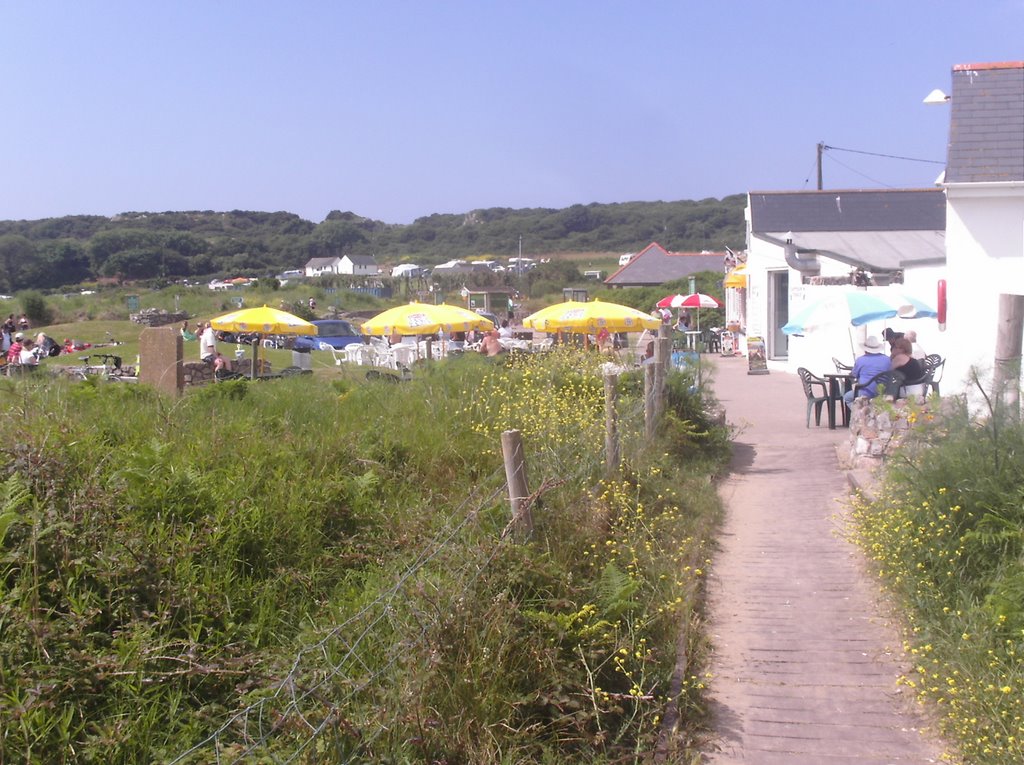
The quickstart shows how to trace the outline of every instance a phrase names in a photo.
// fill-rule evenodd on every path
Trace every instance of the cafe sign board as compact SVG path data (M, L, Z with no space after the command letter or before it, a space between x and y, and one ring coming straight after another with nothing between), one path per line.
M762 337L749 336L747 339L748 374L752 375L759 374L769 374L766 361L765 345Z

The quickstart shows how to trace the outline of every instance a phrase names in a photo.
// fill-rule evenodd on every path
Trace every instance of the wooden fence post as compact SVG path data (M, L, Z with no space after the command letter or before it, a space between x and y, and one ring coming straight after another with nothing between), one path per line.
M605 407L606 425L605 443L607 472L610 476L618 469L620 461L620 453L617 429L617 415L616 411L618 374L611 373L604 376Z
M1024 296L1001 294L999 298L998 316L993 383L995 398L1005 404L1011 416L1016 420L1020 418L1019 402L1021 379L1022 338L1024 338Z
M643 366L644 374L644 411L645 435L647 439L651 439L655 433L656 414L654 398L654 390L655 370L656 364L652 363Z
M526 504L529 494L527 483L525 458L521 434L519 430L508 430L501 433L501 442L512 517L510 525L513 529L516 537L520 539L528 538L533 532L532 512Z

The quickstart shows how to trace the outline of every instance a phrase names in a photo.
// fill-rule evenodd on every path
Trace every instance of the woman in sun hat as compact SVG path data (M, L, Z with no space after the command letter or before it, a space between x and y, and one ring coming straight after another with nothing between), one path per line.
M868 384L876 375L891 370L891 359L884 352L884 346L877 336L869 336L863 344L864 354L856 359L851 374L858 386L844 394L844 400L847 406L851 406L855 396L871 398L877 395L877 383Z

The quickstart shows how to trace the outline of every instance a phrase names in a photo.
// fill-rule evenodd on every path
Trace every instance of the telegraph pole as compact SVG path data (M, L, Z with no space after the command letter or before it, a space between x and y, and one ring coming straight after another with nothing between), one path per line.
M826 145L822 142L817 143L817 190L823 190L822 160L823 154L826 147Z

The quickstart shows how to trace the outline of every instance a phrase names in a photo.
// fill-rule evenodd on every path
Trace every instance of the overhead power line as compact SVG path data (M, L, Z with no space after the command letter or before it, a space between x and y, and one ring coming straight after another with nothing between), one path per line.
M837 147L829 145L822 145L823 150L841 151L884 158L933 164L946 165L945 161L915 158L874 152Z
M882 158L923 163L945 165L945 161L906 157L898 155L845 148L828 145L820 141L817 145L817 190L823 190L823 182L822 161L825 151L835 151L851 153ZM833 157L833 160L862 176L872 181L869 177L840 162Z

